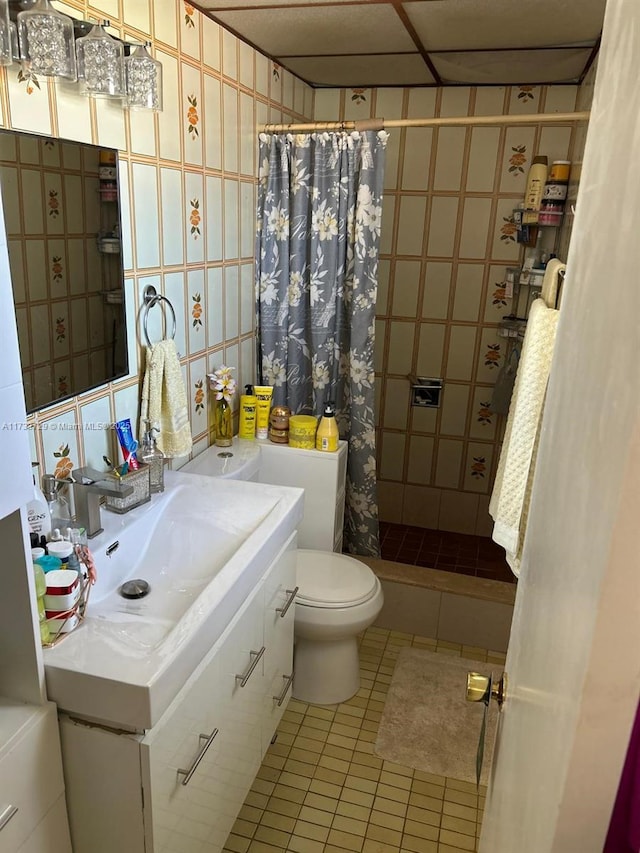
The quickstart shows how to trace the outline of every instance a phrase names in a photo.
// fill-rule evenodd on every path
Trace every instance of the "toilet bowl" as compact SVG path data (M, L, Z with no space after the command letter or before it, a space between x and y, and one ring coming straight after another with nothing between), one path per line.
M352 557L329 551L297 549L296 582L298 591L295 601L294 628L295 639L293 697L310 704L337 704L348 700L358 691L360 682L357 635L373 623L382 609L383 593L379 580L367 565ZM257 480L260 463L260 447L258 442L241 442L235 437L231 448L210 447L182 468L184 472L243 480Z
M360 683L357 635L371 625L379 614L383 604L383 593L379 580L368 566L356 559L338 553L299 549L297 553L297 580L298 592L295 605L294 630L295 635L293 697L301 701L313 704L337 704L348 700L358 691Z

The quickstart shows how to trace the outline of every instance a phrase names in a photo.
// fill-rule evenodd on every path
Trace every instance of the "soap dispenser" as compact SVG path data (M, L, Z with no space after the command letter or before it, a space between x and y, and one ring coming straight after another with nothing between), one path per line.
M157 446L154 433L158 431L152 427L149 420L145 418L145 430L142 447L142 450L137 453L139 459L144 463L149 465L150 479L150 493L158 493L164 491L164 456Z
M52 530L67 528L71 521L71 516L69 505L62 493L65 484L59 480L52 474L44 474L42 477L42 491L49 509Z
M316 434L316 450L334 452L338 450L339 432L335 416L335 410L332 403L327 403L324 408L323 415L318 426Z

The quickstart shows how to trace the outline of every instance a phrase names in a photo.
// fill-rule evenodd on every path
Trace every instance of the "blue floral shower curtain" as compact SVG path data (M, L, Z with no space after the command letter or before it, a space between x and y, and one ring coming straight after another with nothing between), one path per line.
M388 134L383 131L333 133L260 135L259 154L258 230L256 248L256 277L258 332L258 370L262 382L274 386L274 402L290 406L292 412L321 415L325 402L334 401L341 438L349 441L345 513L344 544L351 553L379 556L374 420L374 327L377 286L384 159Z

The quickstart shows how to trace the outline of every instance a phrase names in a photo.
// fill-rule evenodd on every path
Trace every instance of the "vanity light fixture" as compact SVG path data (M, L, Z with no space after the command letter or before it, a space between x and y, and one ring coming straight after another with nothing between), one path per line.
M107 19L97 23L74 19L57 11L48 0L0 0L0 65L10 65L12 61L21 62L24 72L79 83L79 90L83 95L99 98L121 99L124 109L162 111L162 65L150 55L148 49L152 43L136 44L129 43L109 34L105 29L111 25Z
M127 98L124 105L133 110L148 109L162 112L162 66L160 62L152 58L147 49L152 43L147 41L144 45L137 45L125 61Z
M55 10L49 0L37 0L36 4L18 13L17 22L21 59L24 71L43 76L52 77L73 82L77 80L76 58L73 21L70 17Z
M78 79L81 93L93 97L118 98L125 97L124 50L123 43L107 33L105 28L110 25L110 21L104 19L101 23L95 24L87 35L76 39L76 50Z
M8 0L0 0L0 65L10 65L13 60L11 37L11 22L9 16Z

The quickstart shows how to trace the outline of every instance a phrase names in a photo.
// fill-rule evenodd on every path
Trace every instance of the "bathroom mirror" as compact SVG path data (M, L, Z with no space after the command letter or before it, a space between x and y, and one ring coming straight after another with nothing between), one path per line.
M128 373L116 150L11 131L0 130L0 177L27 412L31 412L121 377Z

